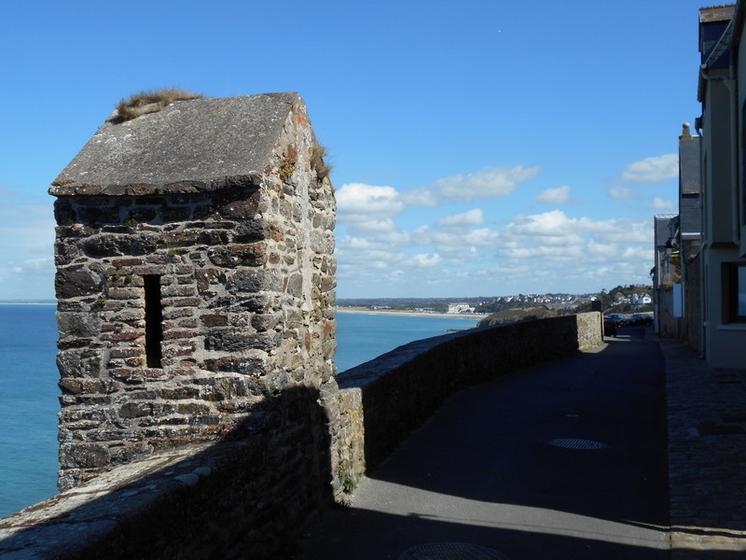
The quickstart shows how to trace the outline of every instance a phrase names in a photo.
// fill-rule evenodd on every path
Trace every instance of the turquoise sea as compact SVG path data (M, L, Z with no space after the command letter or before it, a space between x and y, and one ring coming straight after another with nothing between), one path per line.
M344 374L345 370L370 360L403 344L416 340L444 334L451 330L461 330L475 327L478 321L474 319L437 317L403 316L357 313L337 313L337 328L338 348L336 358L337 374Z
M57 447L56 426L59 407L57 382L58 374L55 362L57 333L54 305L0 305L0 407L0 517L54 495L56 489Z
M57 452L58 373L55 362L57 332L54 305L0 305L0 393L0 517L52 496L56 490ZM338 329L337 370L342 374L349 368L369 360L402 344L415 340L475 326L476 321L469 319L339 313L337 317Z

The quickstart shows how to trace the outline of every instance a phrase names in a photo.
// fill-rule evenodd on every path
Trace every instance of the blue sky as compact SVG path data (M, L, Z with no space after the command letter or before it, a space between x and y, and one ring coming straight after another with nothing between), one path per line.
M330 151L339 207L338 237L338 297L494 295L552 291L586 292L645 280L652 265L652 215L670 210L676 194L676 152L681 123L697 117L697 1L673 0L611 2L528 0L521 1L231 2L62 2L8 1L0 25L0 283L0 298L53 298L53 219L47 187L122 97L141 89L176 85L214 97L291 90L300 92L307 104L318 136Z

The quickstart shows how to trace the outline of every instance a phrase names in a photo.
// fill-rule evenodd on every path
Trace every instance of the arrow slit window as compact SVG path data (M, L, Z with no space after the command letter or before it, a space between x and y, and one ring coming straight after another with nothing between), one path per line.
M161 297L161 287L160 276L156 275L144 275L145 304L145 343L147 366L149 368L161 368L162 364L161 343L163 339L163 311Z

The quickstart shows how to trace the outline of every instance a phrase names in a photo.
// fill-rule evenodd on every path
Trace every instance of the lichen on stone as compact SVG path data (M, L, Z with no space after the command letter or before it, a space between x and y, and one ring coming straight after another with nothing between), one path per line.
M278 172L280 177L284 182L288 181L294 172L297 161L297 150L294 145L289 145L286 153L284 153Z

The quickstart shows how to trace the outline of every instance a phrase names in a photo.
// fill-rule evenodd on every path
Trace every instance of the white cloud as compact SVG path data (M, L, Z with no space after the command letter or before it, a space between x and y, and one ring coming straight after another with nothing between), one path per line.
M444 200L466 200L483 197L504 197L512 193L518 185L539 173L540 168L536 167L528 168L519 165L508 168L488 168L475 172L438 179L430 186L415 189L401 193L391 186L370 185L363 183L346 183L336 192L339 220L354 224L353 228L382 230L382 226L390 227L391 223L386 220L391 220L408 206L435 207Z
M50 256L48 257L42 257L24 260L21 266L15 266L11 269L16 273L22 273L32 271L40 271L53 272L55 268L54 265L54 258Z
M652 200L652 205L654 209L672 209L674 206L674 201L660 197L654 197L653 202Z
M537 197L537 202L548 204L562 204L567 202L570 197L571 187L566 185L560 187L547 189L541 192Z
M339 220L347 223L354 231L381 232L390 232L396 230L393 218L404 209L404 204L401 200L399 193L392 186L378 186L359 183L344 184L336 193Z
M544 266L553 271L555 278L561 277L563 281L575 279L585 281L592 275L598 276L600 269L605 267L618 277L640 280L648 267L647 259L643 259L650 244L652 228L649 223L620 220L597 220L587 217L570 217L559 209L548 212L526 216L517 216L506 226L497 243L499 253L510 262L520 264L523 260L540 258Z
M479 246L485 246L494 245L499 239L499 233L488 228L478 228L467 233L463 238L464 244L474 247Z
M626 167L621 178L626 181L642 183L653 183L675 178L678 176L678 156L675 154L666 154L659 156L649 157L639 161L631 163Z
M439 222L440 225L449 226L457 226L480 225L484 223L484 214L482 209L477 208L458 214L452 215L442 218Z
M442 229L423 226L412 233L411 246L430 248L435 248L439 254L445 256L451 260L458 259L470 259L478 256L478 247L494 247L500 239L499 233L489 228L478 228L474 229L446 227Z
M422 188L406 192L401 194L402 201L406 204L412 206L424 206L433 207L438 204L437 195L433 190L426 188Z
M503 226L484 227L488 217L481 207L443 217L433 223L415 223L404 229L397 224L397 218L407 207L405 196L392 187L351 183L342 187L338 193L340 221L345 223L347 234L338 236L337 251L341 298L353 295L437 295L438 290L466 293L477 288L507 293L514 291L583 290L589 286L607 286L616 283L646 282L649 269L652 228L649 222L624 219L597 219L586 216L574 216L558 209L529 215L518 215ZM445 200L442 186L418 191L424 202L428 196ZM421 270L427 270L430 280L423 282Z
M0 239L7 241L0 244L0 298L47 298L53 296L53 264L54 222L52 206L48 203L33 204L15 203L4 199L0 205ZM2 194L3 198L11 198L15 196L11 194Z
M542 257L557 260L564 260L579 259L583 257L584 253L581 247L575 246L541 246L523 247L504 250L505 255L513 259L525 259L537 257Z
M604 240L612 242L627 243L636 243L653 244L653 230L649 221L635 222L624 221L615 221L615 227L609 231L604 232L602 236Z
M628 259L633 258L653 262L654 253L652 248L640 247L627 247L622 254L622 257Z
M518 216L507 227L508 231L515 235L558 237L565 239L577 239L572 236L591 234L603 241L615 242L622 240L638 242L646 242L650 241L648 233L652 230L646 222L632 222L624 220L596 220L587 217L571 218L561 210L554 210L544 213L526 216Z
M399 193L391 186L377 186L358 183L350 183L342 186L336 193L336 197L339 214L359 214L388 215L400 212L403 208L403 204L400 199Z
M489 168L466 174L461 174L439 179L434 183L441 188L442 196L446 198L464 200L483 197L504 197L512 193L518 185L537 175L541 169L537 167L528 168L519 165L508 168Z
M613 187L608 190L609 196L614 199L630 199L634 198L638 196L634 191L626 187Z
M516 234L533 235L545 235L549 236L560 235L571 233L577 220L570 220L562 210L554 210L539 214L531 215L524 217L518 217L515 221L508 225L508 228L514 230Z
M615 244L609 243L602 243L597 241L591 238L588 242L586 247L589 254L593 256L600 257L606 257L610 255L618 254L618 248Z
M411 263L418 267L425 268L430 268L435 266L439 264L442 259L438 253L433 253L431 254L425 253L423 254L418 254L413 257Z

